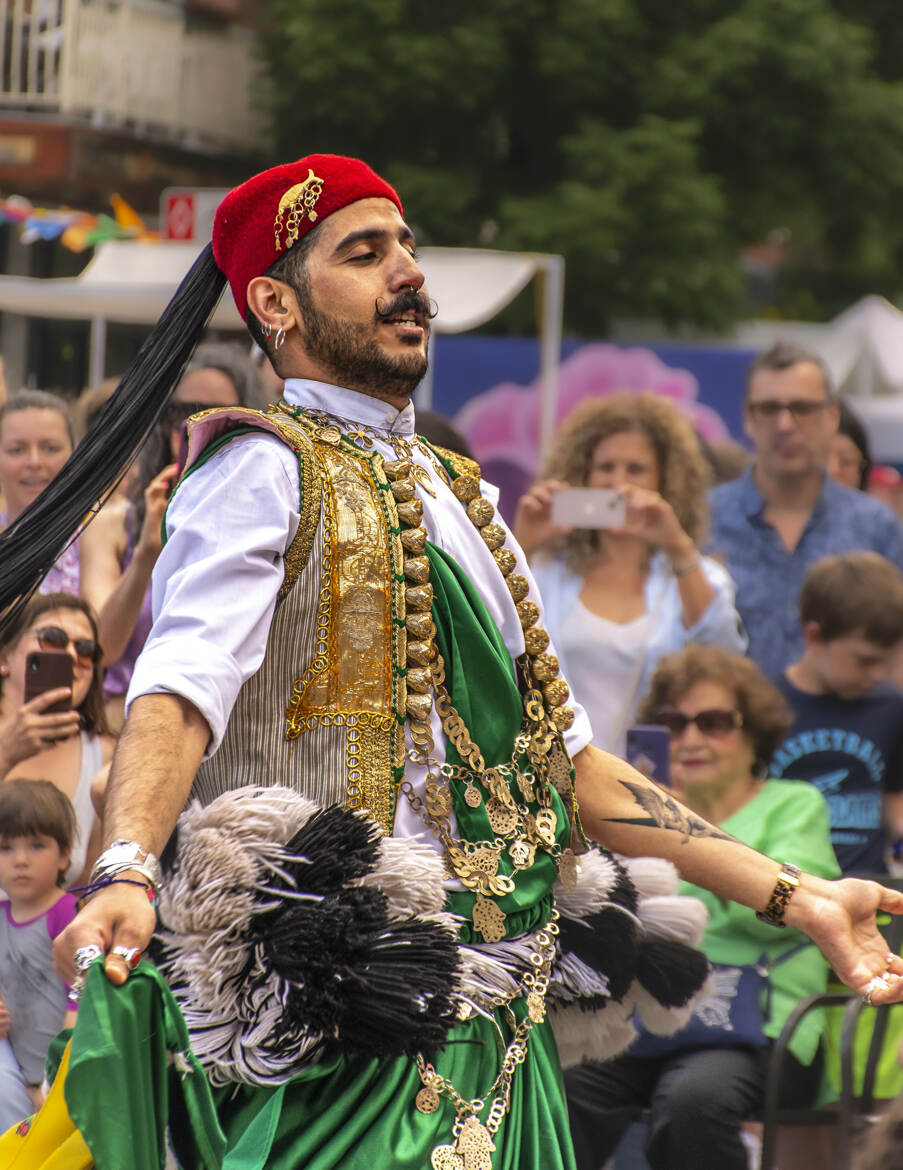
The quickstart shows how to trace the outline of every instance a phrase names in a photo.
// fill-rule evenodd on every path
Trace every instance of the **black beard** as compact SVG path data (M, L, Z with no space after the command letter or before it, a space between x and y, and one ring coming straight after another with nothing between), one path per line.
M336 385L359 390L379 398L409 398L427 370L428 360L426 354L421 352L392 357L384 352L375 338L360 340L361 327L317 309L307 296L303 309L305 331L304 346L309 357L331 372ZM411 344L419 347L419 341L411 338Z

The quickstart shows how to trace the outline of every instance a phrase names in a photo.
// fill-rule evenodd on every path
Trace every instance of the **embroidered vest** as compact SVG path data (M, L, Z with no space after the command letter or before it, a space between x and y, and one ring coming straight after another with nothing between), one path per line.
M190 420L188 455L183 478L236 434L252 430L275 435L297 454L301 480L299 529L285 557L285 574L261 667L241 688L219 750L200 765L191 794L206 804L226 790L268 781L293 788L320 804L338 803L368 811L388 834L393 830L396 784L403 770L406 690L404 681L405 641L402 554L396 505L390 493L375 486L370 455L359 457L338 445L339 431L328 426L307 431L294 418L273 408L265 414L239 407L205 411Z

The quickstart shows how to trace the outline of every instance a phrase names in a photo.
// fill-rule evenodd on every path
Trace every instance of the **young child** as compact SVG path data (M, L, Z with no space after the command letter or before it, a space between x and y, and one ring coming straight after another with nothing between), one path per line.
M51 1040L61 1028L73 1024L76 1005L69 990L53 969L52 941L76 915L76 899L61 888L75 831L75 814L70 800L49 781L12 780L0 783L0 891L0 941L0 1134L40 1107L45 1058Z
M829 807L832 841L843 874L885 873L886 837L893 841L903 836L903 691L885 680L903 635L903 577L893 564L873 552L855 552L817 560L806 574L799 600L805 652L776 682L794 714L795 723L775 756L769 775L810 781L823 793Z

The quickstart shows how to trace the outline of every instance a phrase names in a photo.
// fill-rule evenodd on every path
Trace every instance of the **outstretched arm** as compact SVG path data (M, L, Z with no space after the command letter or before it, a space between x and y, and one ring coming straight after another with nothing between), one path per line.
M646 855L662 857L672 862L685 880L757 910L765 909L774 888L781 861L794 861L792 857L771 860L710 824L618 758L589 746L575 757L578 799L585 833L612 850L631 856ZM806 873L785 911L785 921L808 935L820 948L840 979L862 995L872 979L887 971L887 946L874 921L878 910L903 914L903 895L874 883L852 879L831 882ZM872 991L873 1003L903 1000L903 978L903 961L896 957L890 967L889 988Z

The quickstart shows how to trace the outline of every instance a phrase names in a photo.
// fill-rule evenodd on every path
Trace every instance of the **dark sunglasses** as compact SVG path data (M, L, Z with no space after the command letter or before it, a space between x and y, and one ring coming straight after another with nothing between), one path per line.
M654 722L666 727L675 738L683 735L690 724L694 724L702 734L716 737L725 736L743 725L743 717L737 710L710 709L699 712L694 716L689 716L677 711L659 711L654 718Z
M774 421L785 410L789 411L793 419L798 422L810 419L830 405L827 401L817 401L806 399L785 401L771 400L762 400L747 403L747 409L753 417L766 421Z
M67 651L70 644L74 647L78 658L83 665L92 665L99 661L102 653L97 641L92 638L82 638L72 639L62 628L54 626L48 626L35 631L35 635L41 650Z

